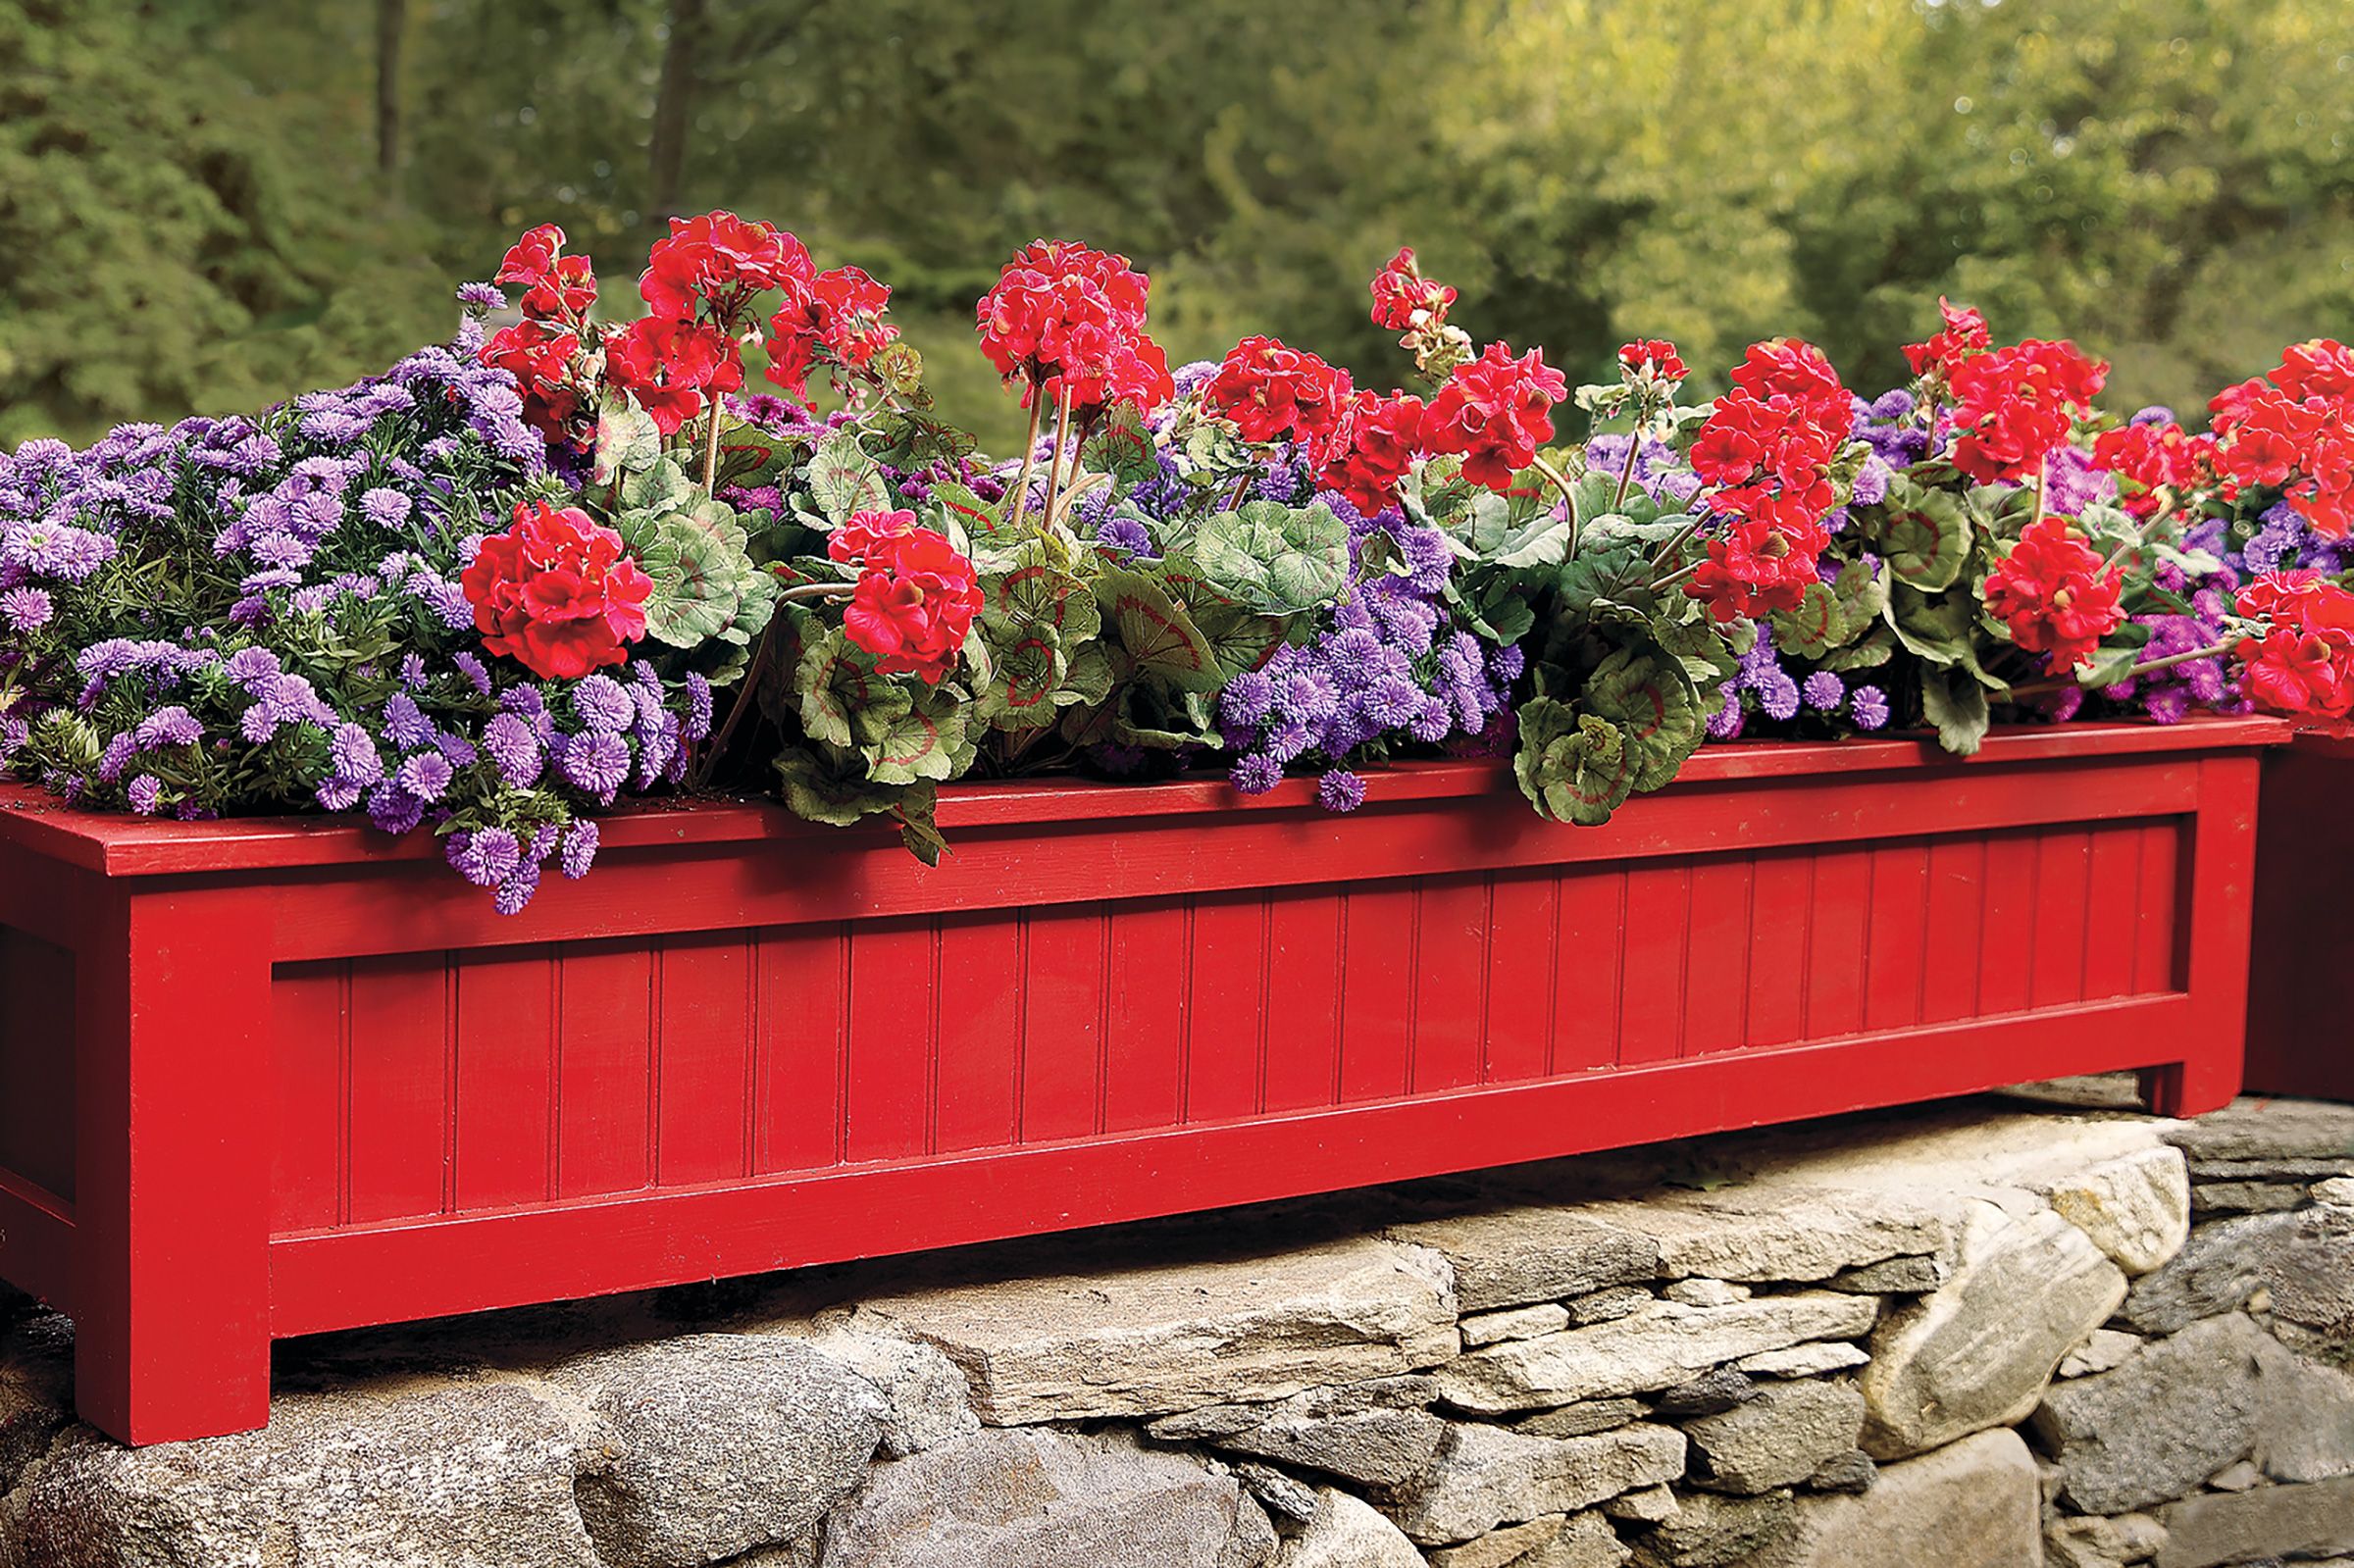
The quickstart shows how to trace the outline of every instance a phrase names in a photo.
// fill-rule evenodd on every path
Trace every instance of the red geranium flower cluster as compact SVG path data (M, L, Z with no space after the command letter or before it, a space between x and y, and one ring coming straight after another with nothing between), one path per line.
M915 674L934 684L952 669L984 600L973 564L938 531L918 526L912 511L855 513L829 540L829 552L838 560L861 562L862 570L844 616L844 632L852 643L876 656L880 674Z
M1957 402L1952 462L1967 476L1979 483L2034 477L2050 453L2069 438L2075 419L2084 414L2105 383L2108 364L2085 358L2072 342L2029 339L2017 345L1970 355L1952 365L1949 381Z
M1019 249L976 308L977 324L984 351L1007 382L1021 381L1021 403L1028 408L1043 388L1049 401L1068 399L1076 409L1131 402L1150 413L1174 392L1164 351L1145 330L1150 281L1123 257L1071 242L1041 240Z
M1371 517L1393 504L1415 457L1425 409L1420 397L1397 391L1386 396L1361 388L1348 398L1322 445L1318 473L1319 482L1344 494L1362 515Z
M511 531L485 539L461 578L461 588L475 611L476 624L489 651L514 658L543 680L575 680L602 666L626 662L626 645L644 636L644 604L653 586L651 579L626 554L620 536L579 509L536 501L517 505Z
M844 266L803 278L795 275L784 284L785 304L772 315L766 346L770 359L766 378L798 396L804 393L809 372L822 358L848 370L863 370L899 332L883 319L892 290L855 266Z
M1732 375L1734 390L1715 400L1692 446L1690 461L1696 475L1713 487L1708 508L1728 521L1721 532L1708 540L1706 557L1686 585L1686 593L1707 603L1719 622L1799 606L1808 585L1817 581L1817 563L1830 537L1821 521L1838 501L1828 471L1847 439L1852 422L1851 398L1821 351L1798 339L1754 343Z
M808 280L815 267L803 243L768 223L742 220L732 212L717 211L692 219L671 219L669 235L652 245L647 268L640 278L640 292L653 315L679 321L709 320L732 333L747 326L750 302L759 293L786 286L790 279Z
M1373 304L1370 318L1374 324L1389 329L1408 333L1425 330L1441 320L1458 296L1453 287L1422 278L1411 247L1402 248L1370 282Z
M2268 623L2264 637L2244 639L2237 648L2249 693L2265 709L2342 732L2354 722L2354 594L2328 582L2320 573L2308 570L2263 575L2241 592L2235 604L2241 615Z
M1983 595L1986 612L2006 623L2013 641L2028 652L2044 654L2050 672L2061 675L2091 662L2102 638L2124 622L2119 582L2099 554L2075 535L2067 520L2045 516L2029 524L2008 556L1988 575Z
M573 426L592 400L583 388L588 378L581 351L587 329L586 315L596 296L596 282L588 258L564 255L565 231L554 224L543 224L526 232L504 256L494 280L525 285L521 304L526 320L494 332L478 353L484 363L513 375L524 397L524 418L551 441L571 441L579 436Z
M716 326L648 316L610 331L605 340L605 371L611 384L628 390L664 435L673 434L701 411L707 398L742 387L742 363L732 339Z
M1513 475L1533 463L1538 448L1555 436L1551 411L1567 393L1564 376L1545 364L1538 348L1514 358L1503 342L1491 342L1479 358L1459 366L1424 412L1418 442L1426 452L1461 454L1465 478L1500 492L1510 488Z
M2174 422L2134 423L2103 432L2095 439L2090 461L2094 468L2113 473L2128 483L2118 503L2129 516L2142 521L2210 481L2216 443L2212 435L2191 436Z
M1942 327L1926 342L1905 345L1903 351L1916 377L1950 380L1957 365L1966 358L1988 349L1991 339L1988 323L1982 314L1972 307L1957 307L1941 294L1938 304Z
M565 231L552 222L528 230L504 257L494 279L501 283L522 283L527 287L520 306L527 318L580 326L597 295L596 280L588 256L564 256Z
M1318 448L1332 431L1353 392L1350 376L1309 351L1295 349L1274 338L1256 335L1243 338L1225 357L1203 392L1206 409L1233 421L1246 440L1261 443L1290 438Z
M2342 538L2354 526L2354 352L2334 340L2316 340L2291 347L2272 375L2226 390L2211 402L2216 438L2215 465L2228 498L2251 486L2278 487L2287 503L2323 534Z
M1647 370L1657 380L1679 381L1687 376L1687 368L1674 344L1665 339L1644 339L1629 342L1621 346L1617 355L1620 366L1631 377L1640 378Z

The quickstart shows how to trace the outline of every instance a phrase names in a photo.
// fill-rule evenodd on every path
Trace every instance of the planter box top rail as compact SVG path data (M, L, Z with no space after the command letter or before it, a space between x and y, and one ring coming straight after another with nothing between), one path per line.
M390 839L349 817L284 816L185 823L77 810L28 785L0 784L0 840L112 879L421 860L439 853L431 835ZM2204 717L2170 726L2124 722L1998 730L1972 758L1951 757L1926 737L1732 743L1703 747L1670 786L1934 767L1976 768L2167 751L2277 745L2293 737L2290 724L2263 717ZM1104 784L1066 779L958 784L942 789L937 820L947 833L1197 813L1206 809L1277 811L1314 806L1315 781L1292 778L1262 796L1243 797L1220 776L1147 784ZM804 822L770 800L710 799L644 804L599 818L604 848L710 846L837 835L844 830ZM1474 797L1513 788L1505 761L1408 761L1372 774L1368 805ZM2299 743L2340 746L2354 756L2354 741L2307 735Z

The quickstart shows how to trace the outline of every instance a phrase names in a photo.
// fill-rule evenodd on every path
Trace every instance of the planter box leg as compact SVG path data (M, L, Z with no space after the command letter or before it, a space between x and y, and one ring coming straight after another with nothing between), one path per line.
M228 890L118 893L98 924L104 942L77 963L76 1391L78 1414L119 1441L141 1444L251 1430L268 1422L270 1354L268 1222L270 1083L266 1069L269 1011L268 918Z
M2250 945L2250 888L2254 878L2259 757L2252 755L2205 758L2200 765L2201 808L2193 847L2196 860L2184 970L2195 1012L2190 1057L2141 1073L2141 1089L2154 1114L2194 1117L2223 1107L2238 1093L2242 1084L2248 986L2246 956Z

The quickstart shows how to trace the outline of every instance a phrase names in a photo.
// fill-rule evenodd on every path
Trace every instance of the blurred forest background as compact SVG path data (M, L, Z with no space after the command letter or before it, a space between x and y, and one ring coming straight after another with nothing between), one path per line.
M374 369L453 326L452 283L488 275L520 228L553 219L603 266L608 310L634 305L634 278L663 215L725 205L798 231L825 265L855 260L889 283L946 411L1006 445L1013 416L971 339L971 305L1013 244L1046 233L1129 251L1154 278L1153 324L1175 360L1216 354L1244 331L1274 331L1393 383L1405 367L1366 317L1365 279L1402 241L1466 296L1458 318L1595 379L1624 336L1671 335L1696 367L1725 367L1751 337L1794 332L1821 342L1859 388L1894 383L1941 290L1983 306L2001 336L2068 334L2116 362L2113 405L2184 404L2270 364L2282 342L2354 329L2354 4L2341 0L0 0L0 441L259 404Z

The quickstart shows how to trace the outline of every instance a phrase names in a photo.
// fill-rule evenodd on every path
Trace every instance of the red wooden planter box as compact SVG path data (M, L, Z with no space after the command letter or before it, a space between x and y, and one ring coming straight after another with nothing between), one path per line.
M2269 830L2260 840L2254 905L2246 1087L2255 1091L2354 1100L2354 1036L2348 1032L2346 964L2354 958L2354 739L2304 734L2266 758L2261 794Z
M1426 764L1376 775L1361 812L1328 816L1302 783L1246 803L1219 781L1136 787L991 784L943 791L952 857L927 871L884 834L809 828L766 804L646 810L608 821L598 869L505 919L417 845L324 822L159 823L69 813L23 791L0 795L0 1274L76 1317L79 1410L110 1434L143 1443L263 1424L273 1339L1111 1222L1981 1089L2049 1075L2141 1068L2165 1109L2215 1107L2238 1087L2259 751L2282 727L2244 720L2000 733L1967 763L1911 740L1713 747L1605 829L1564 829L1534 818L1495 763Z

